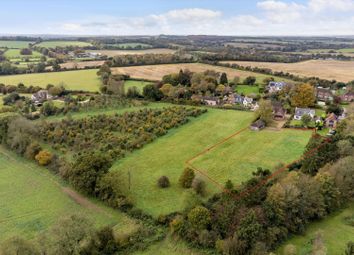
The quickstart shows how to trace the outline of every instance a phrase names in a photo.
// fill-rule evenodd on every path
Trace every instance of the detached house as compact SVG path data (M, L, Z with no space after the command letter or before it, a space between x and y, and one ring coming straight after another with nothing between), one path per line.
M300 108L296 107L295 112L294 119L297 120L301 120L302 118L302 116L306 115L304 114L311 116L309 117L314 118L315 114L315 110L314 109L306 108Z
M332 101L334 97L333 94L329 88L325 88L319 87L316 90L316 96L317 100L322 101Z
M278 82L273 81L269 82L269 83L267 87L267 91L268 89L269 93L272 93L280 91L286 86L286 83L284 82Z
M243 98L243 100L242 104L246 107L251 107L253 102L253 98L247 97L247 96Z
M204 97L202 98L202 102L203 102L207 105L211 106L215 106L219 104L220 103L220 99L216 97Z
M341 100L345 102L350 102L354 101L354 91L350 91L340 96Z
M52 97L47 90L41 90L31 96L31 100L34 104L38 106L39 105L41 105L46 101L52 98Z
M331 128L336 128L338 122L338 118L336 114L332 113L330 114L329 114L325 120L325 123L326 127Z

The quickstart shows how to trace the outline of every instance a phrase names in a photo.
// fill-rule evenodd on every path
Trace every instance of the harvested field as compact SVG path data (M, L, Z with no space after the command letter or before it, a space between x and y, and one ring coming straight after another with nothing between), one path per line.
M161 48L155 48L157 49L153 49L135 50L89 50L86 52L100 53L109 57L113 57L119 55L134 55L153 54L173 54L177 51L171 49Z
M335 80L344 82L348 82L354 80L354 61L323 60L312 60L296 63L280 63L260 62L238 61L225 61L222 63L233 63L245 66L259 67L272 69L274 71L282 71L301 76L305 76L309 77L316 76L320 78L331 80Z
M237 76L243 79L249 76L255 76L257 79L257 83L261 83L263 79L271 76L247 71L242 71L230 68L197 63L187 63L185 64L174 64L152 65L139 66L127 67L122 67L112 68L113 72L117 74L127 74L131 76L131 78L153 80L161 80L164 75L172 73L178 73L182 69L188 69L193 72L202 72L208 70L214 70L218 72L226 72L230 80ZM278 78L275 80L284 80L286 79Z
M105 61L101 60L97 60L99 61L83 61L79 62L77 61L69 62L61 64L60 63L61 68L74 69L72 68L84 69L86 67L98 67L104 64ZM52 67L47 68L50 70L51 68Z

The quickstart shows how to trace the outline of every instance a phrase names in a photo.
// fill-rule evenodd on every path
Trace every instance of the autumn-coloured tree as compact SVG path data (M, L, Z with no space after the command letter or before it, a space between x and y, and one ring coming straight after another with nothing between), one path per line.
M309 84L300 84L302 85L295 86L291 94L291 104L296 107L306 107L313 106L315 101L315 90L313 86Z

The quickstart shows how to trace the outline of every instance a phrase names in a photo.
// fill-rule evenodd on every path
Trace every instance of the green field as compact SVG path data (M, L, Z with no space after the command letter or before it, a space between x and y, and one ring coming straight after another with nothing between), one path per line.
M0 237L1 241L11 236L16 235L26 238L32 238L58 220L59 217L73 213L79 213L94 221L96 226L101 226L109 224L118 224L116 228L128 232L135 230L137 226L135 222L120 212L104 206L97 202L86 200L90 202L84 206L77 203L63 191L63 186L59 179L55 176L49 173L47 169L40 167L33 163L17 156L1 147L0 148L0 230L1 228Z
M82 47L91 46L92 44L87 42L75 41L45 41L38 44L36 45L39 46L49 48L62 47L73 46Z
M204 254L203 252L195 249L189 248L186 243L181 240L176 240L175 241L173 237L167 237L167 238L160 242L151 246L146 250L144 251L139 251L132 254L135 255L156 255L160 254L163 255L167 254L172 255L200 255Z
M112 46L117 46L121 48L134 48L140 46L145 49L147 48L151 48L153 47L149 44L139 43L118 43L120 44L115 44ZM110 46L112 45L108 45L106 46Z
M354 53L354 48L343 48L341 49L316 49L308 50L308 52L315 53L327 53L331 51L333 51L339 53Z
M258 95L259 93L259 86L255 85L252 86L248 85L237 85L236 88L236 92L240 94L243 93L245 95L255 94Z
M344 252L347 242L354 241L354 226L346 225L344 218L350 216L354 217L354 204L351 204L349 207L328 217L321 221L310 224L306 231L304 235L298 236L293 237L278 249L278 255L282 254L284 247L288 244L292 244L296 246L297 250L297 255L306 255L311 253L311 241L316 235L316 231L322 231L324 238L324 243L327 249L327 254L344 254Z
M122 178L127 178L130 171L132 188L131 193L134 203L137 207L154 216L170 213L181 209L186 191L178 186L178 179L185 166L185 162L201 151L239 130L248 126L254 117L252 113L246 112L209 109L207 113L193 120L189 123L177 129L172 130L166 135L139 150L132 153L125 158L116 162L111 171L122 171ZM222 183L230 178L236 183L247 180L258 166L273 167L278 163L285 162L289 163L301 155L311 133L300 131L285 130L283 131L263 131L259 133L255 133L248 131L224 144L212 152L195 161L195 166L200 167L218 181ZM165 175L170 179L171 187L161 190L156 184L158 177ZM208 181L207 188L209 192L220 191Z
M20 61L24 58L33 59L37 59L39 60L42 55L42 54L36 51L32 51L32 55L23 55L20 53L20 49L8 49L4 54L4 56L8 59L12 60L13 61Z
M12 75L4 76L0 76L0 83L3 83L7 85L16 85L21 82L27 86L31 85L45 87L49 84L57 85L63 83L66 88L72 90L99 91L100 80L98 76L96 75L97 69L91 69L89 70L68 71L62 72L39 73L31 74Z
M135 87L133 86L137 87L138 90L141 94L143 92L143 88L147 85L152 83L150 82L141 81L135 80L126 80L124 84L124 89L126 93L130 87Z
M229 179L237 184L252 178L252 173L257 167L261 167L273 170L277 165L289 163L301 157L305 147L311 135L311 131L300 131L287 129L283 129L279 131L269 130L266 129L260 132L254 132L250 130L246 130L230 140L202 156L194 161L193 165L199 169L203 169L211 178L223 184Z
M28 47L29 43L33 43L34 42L26 41L10 41L0 40L0 48L6 47L8 48L19 49Z

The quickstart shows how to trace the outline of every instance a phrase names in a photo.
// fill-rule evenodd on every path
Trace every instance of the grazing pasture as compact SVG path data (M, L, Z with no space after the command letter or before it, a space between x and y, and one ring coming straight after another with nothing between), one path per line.
M38 44L36 45L39 46L49 48L61 47L74 46L81 47L92 46L92 44L87 42L75 41L45 41Z
M100 80L96 74L98 69L92 69L88 70L68 71L58 72L40 73L30 74L12 75L4 76L0 76L0 83L8 85L16 85L21 82L27 86L33 85L38 86L45 87L49 84L57 85L60 84L64 84L64 88L65 87L70 90L79 90L90 91L94 92L99 90Z
M184 197L189 191L181 188L178 184L178 179L186 166L185 162L200 152L239 130L248 126L254 118L253 113L229 110L208 109L208 112L177 129L172 130L166 135L147 145L143 148L128 155L114 164L111 171L121 171L123 179L128 180L128 173L130 173L131 181L131 195L135 205L146 212L156 217L182 209ZM266 130L259 133L247 131L238 137L230 140L215 150L199 158L193 163L222 184L229 178L233 180L236 185L249 178L252 172L259 166L272 168L278 163L283 162L288 163L300 156L311 132L285 130L281 131L271 131ZM171 187L164 189L157 187L157 180L161 175L165 175L170 179ZM206 179L208 195L220 191L210 182Z
M124 89L126 93L130 87L136 87L141 94L143 91L143 89L146 85L151 84L153 83L150 82L135 80L126 80L124 84Z
M348 82L354 80L354 61L323 60L311 60L302 62L294 63L279 63L261 62L239 61L225 61L222 63L233 63L238 64L242 66L248 66L266 68L271 69L274 71L279 71L288 72L295 75L311 77L314 76L325 79L331 80L335 80L344 82Z
M155 80L161 80L164 75L172 73L178 73L182 69L188 69L193 72L202 72L208 70L214 70L217 72L226 72L230 81L236 76L237 76L243 79L249 76L255 76L257 79L256 83L262 83L262 80L267 77L271 77L268 75L260 74L252 72L238 70L230 68L197 63L187 63L185 64L174 64L152 65L139 66L127 67L122 67L112 68L113 72L119 74L127 74L134 78L140 79ZM275 77L276 80L282 80L286 81L286 79Z
M27 58L31 60L32 59L37 59L39 60L42 55L42 54L36 51L32 51L32 54L30 55L23 55L20 53L20 49L8 49L4 54L4 55L6 58L11 60L14 61L17 59L17 60L21 60L23 58Z
M152 49L134 50L87 50L87 52L100 53L109 57L112 57L120 55L134 55L153 54L173 54L177 51L171 49L163 48L154 48L156 49Z
M29 46L29 43L34 43L30 41L14 41L0 40L0 48L5 48L18 49L25 48Z
M0 234L0 241L15 235L25 238L32 238L58 220L59 217L70 214L78 213L87 217L93 221L97 227L112 224L118 224L117 229L129 233L135 230L138 226L134 221L118 211L105 206L98 202L89 200L70 189L70 187L65 187L57 177L48 172L48 170L14 154L0 147Z
M322 220L312 223L308 227L303 235L294 236L290 239L278 249L278 254L282 254L283 251L286 245L290 244L295 245L297 250L297 254L301 255L310 254L312 250L312 246L311 242L315 237L317 231L321 231L323 235L324 243L327 249L327 254L344 254L347 242L353 241L354 231L354 226L347 224L345 218L348 217L354 218L354 204L352 203L346 208L340 211L336 212Z

